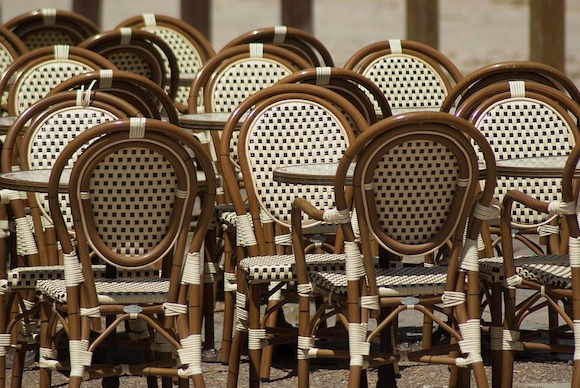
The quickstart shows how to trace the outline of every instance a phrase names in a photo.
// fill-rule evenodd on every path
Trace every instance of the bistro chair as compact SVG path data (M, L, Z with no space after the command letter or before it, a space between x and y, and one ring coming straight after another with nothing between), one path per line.
M513 80L521 80L537 82L556 88L566 94L576 102L580 104L580 91L569 77L559 70L551 66L542 63L531 61L505 61L484 66L470 73L460 80L453 87L441 105L441 111L448 112L453 112L466 99L474 93L493 83L502 82Z
M215 51L208 39L199 31L194 27L187 23L179 19L164 15L149 13L144 14L132 17L119 23L116 28L125 27L139 28L155 34L159 36L166 41L174 52L179 65L180 75L180 85L175 100L176 108L182 113L186 112L187 108L189 93L193 79L197 73L209 59L215 55Z
M306 196L322 208L331 206L334 196L330 187L305 185L290 185L274 182L272 174L275 169L291 164L304 164L320 162L337 162L354 137L352 127L341 111L345 109L360 129L365 127L365 120L358 110L340 95L321 87L305 84L282 84L263 89L244 100L232 114L223 131L219 154L224 178L237 216L237 245L244 258L237 263L236 320L236 332L230 353L228 387L236 387L242 344L247 335L250 361L250 386L258 386L260 379L269 379L269 359L260 353L270 345L296 341L296 334L286 335L288 329L277 330L275 326L277 311L297 295L292 285L295 280L295 260L290 248L289 231L292 199L298 196ZM236 124L242 117L246 117L238 137L237 154L247 198L236 188L238 184L230 147ZM312 268L343 268L344 255L311 255L307 263ZM331 220L326 224L304 219L304 226L313 237L328 231L337 232ZM265 315L260 315L260 306L267 303ZM260 374L261 357L264 363Z
M173 51L164 39L154 34L144 30L128 27L122 27L118 29L106 31L91 37L78 44L79 47L93 51L108 59L120 70L131 72L148 78L163 88L173 101L176 95L179 84L179 64Z
M89 19L78 13L50 8L43 8L19 15L11 19L4 23L5 27L21 39L29 50L33 50L42 47L58 45L66 45L73 46L79 43L83 40L100 32L100 28Z
M171 99L160 86L156 84L151 80L137 74L120 70L104 69L77 75L63 81L52 89L48 94L49 96L63 91L74 90L89 90L106 92L122 99L137 108L142 115L149 118L160 119L164 118L175 125L179 124L178 115Z
M12 239L15 244L9 261L4 263L7 269L5 295L10 296L6 299L2 298L2 310L8 318L7 323L2 325L2 332L8 342L2 346L11 346L17 350L14 364L12 368L14 382L19 381L22 371L24 355L36 342L34 336L38 336L38 300L35 290L36 280L64 277L64 271L60 247L57 243L45 193L7 190L2 190L2 194L10 199L9 204L16 228L15 234ZM1 155L3 172L50 169L66 144L84 130L102 122L139 115L137 110L122 100L104 93L79 91L63 92L43 99L28 109L14 123L5 139ZM62 212L67 214L70 238L75 236L67 197L64 193L61 197ZM95 276L100 277L104 272L104 266L95 266Z
M277 26L261 28L250 31L239 36L226 43L223 49L239 45L253 43L273 44L281 46L301 56L309 62L312 67L334 66L334 62L329 51L320 40L308 32L292 27L280 25Z
M8 116L18 116L29 107L47 95L50 90L64 80L79 74L97 70L102 68L115 69L114 65L103 57L91 51L77 47L64 45L57 45L35 49L21 56L10 65L0 77L0 93L8 91Z
M350 359L349 387L358 387L364 379L363 370L366 366L380 367L403 360L449 365L452 371L450 387L458 383L457 367L473 371L478 386L487 386L481 350L479 283L477 238L483 220L499 215L491 205L495 176L495 163L492 151L484 137L468 121L438 112L414 112L385 118L361 133L347 149L339 162L334 185L335 206L323 210L304 197L293 200L292 230L299 294L298 374L300 387L308 387L310 359L327 357ZM306 216L319 220L337 218L344 236L345 269L338 271L313 271L306 266L310 256L304 253L302 220ZM421 350L401 351L383 342L377 350L372 341L391 326L399 314L410 309L420 312L428 319L436 322L449 334L450 344L435 346L425 339ZM348 330L348 352L317 346L320 318L335 315ZM386 268L388 260L404 256L428 256L446 246L448 240L454 241L447 265ZM326 296L329 301L311 316L309 305L312 294ZM355 237L350 215L355 209L360 236ZM381 246L378 269L375 260L373 240ZM380 379L377 386L397 385L394 380ZM352 185L354 201L352 205L345 189ZM351 183L347 183L348 171L356 161ZM480 176L479 166L484 161L487 168L484 178ZM484 190L478 194L480 178L485 180ZM376 325L371 329L369 318L376 318ZM469 138L480 148L478 156Z
M70 369L70 387L80 387L82 379L125 374L190 379L196 387L204 387L201 363L201 268L200 251L214 207L216 179L209 157L199 142L179 127L154 119L132 118L103 124L82 133L69 143L53 167L48 196L56 231L64 251L65 279L37 282L37 290L43 294L41 335L40 342L44 357L41 367L41 386L50 386L50 370ZM116 328L127 321L143 322L155 336L158 346L172 348L176 354L174 358L119 365L115 356L122 355L126 343L135 344L131 338L116 332ZM68 186L76 238L73 245L59 201L59 180L71 157L83 149L73 165ZM70 367L57 358L54 330L59 319L67 330ZM106 264L108 277L95 280L92 273L93 256ZM189 245L188 234L196 200L201 193L201 212ZM164 270L157 278L143 277L137 269L143 270L159 262ZM103 347L109 357L99 362L94 352ZM131 270L133 276L123 277L115 275L124 270ZM105 326L101 328L101 318L107 318ZM202 181L197 172L205 174ZM145 346L151 346L150 341L145 341Z
M188 106L188 113L211 112L231 113L241 102L255 93L274 84L283 78L293 73L310 67L308 62L296 54L281 47L257 43L241 45L225 49L209 60L199 71L191 88ZM234 301L233 295L236 289L235 261L231 257L235 255L236 214L233 210L226 185L228 181L224 181L224 188L218 192L217 223L218 229L215 234L220 238L224 253L224 295L225 303L224 332L222 338L221 362L227 363L233 327ZM214 150L216 169L221 175L221 163L217 155L221 136L220 131L209 131L197 134L210 150ZM231 162L237 166L237 130L231 136ZM235 187L240 189L239 178ZM239 168L236 167L240 179Z
M580 133L577 125L580 112L578 104L556 88L532 81L519 80L499 82L484 87L467 98L457 107L455 114L470 121L486 137L492 148L497 162L516 158L533 158L568 155L579 139ZM514 262L518 271L523 271L528 264L526 256L564 253L567 249L565 230L561 226L561 217L556 214L546 214L520 203L515 203L504 210L510 213L509 221L511 225L509 234L500 228L497 220L491 220L481 234L486 247L484 257L480 263L481 278L484 286L482 291L486 294L483 307L488 307L491 315L490 340L493 363L499 363L502 351L502 320L507 319L508 310L502 315L503 284L506 280L502 255L505 254L503 246L515 239L524 251ZM498 176L494 196L499 202L504 201L505 195L512 190L518 190L541 201L549 202L560 198L561 182L558 177L541 177L533 176ZM540 295L539 291L519 306L526 310L526 303L535 301ZM494 373L494 385L499 384L499 373ZM494 372L499 371L499 367L494 367Z
M7 68L15 59L28 51L28 49L20 39L8 29L3 26L0 26L0 74L4 72ZM7 111L7 96L5 91L0 102L3 111Z
M452 88L463 76L454 63L441 52L423 43L407 40L391 39L370 44L360 49L349 58L343 67L359 72L376 83L385 95L394 114L410 111L420 111L424 110L435 111L439 110L443 101Z

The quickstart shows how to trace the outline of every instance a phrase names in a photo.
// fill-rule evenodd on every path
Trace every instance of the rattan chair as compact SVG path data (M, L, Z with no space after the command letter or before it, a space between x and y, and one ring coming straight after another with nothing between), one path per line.
M196 387L204 386L201 364L201 280L200 251L214 207L216 179L209 157L199 142L179 127L154 119L133 118L100 125L82 133L69 143L53 167L48 196L57 235L63 246L65 265L65 279L37 282L37 289L43 293L41 344L45 359L41 372L41 384L49 386L50 367L70 369L69 386L79 387L85 377L103 377L124 374L192 379ZM123 342L115 339L117 326L126 321L144 322L161 343L157 345L171 348L177 353L175 358L132 365L118 365L114 358L123 352ZM66 223L60 211L59 180L71 157L87 144L91 144L80 155L73 165L68 186L76 234L76 245L71 244ZM56 358L56 343L52 340L57 318L66 320L70 357L70 368ZM106 264L109 276L123 269L132 269L135 275L123 279L114 275L96 281L91 274L92 257L91 252ZM202 191L201 213L188 248L188 232L196 198ZM142 278L135 269L150 267L160 262L164 269L158 278ZM103 345L113 360L96 361L92 355ZM101 317L114 316L96 337L91 336L91 329L99 330ZM203 188L197 177L197 170L205 173Z
M18 116L36 102L47 95L50 90L64 80L79 74L97 70L102 68L115 69L114 65L102 56L88 50L73 46L61 45L50 46L33 50L21 56L10 65L0 77L0 93L8 90L8 114L12 116Z
M377 120L391 116L391 110L389 104L384 95L377 85L370 80L359 73L350 70L332 67L317 67L310 69L302 70L286 77L279 81L278 84L287 83L304 83L313 84L327 88L343 96L361 112L369 125L374 124ZM379 106L379 110L375 112L373 101ZM356 133L360 133L360 129L354 128ZM373 96L373 100L368 97L369 95Z
M177 113L172 101L161 87L150 80L142 76L133 73L120 70L102 69L97 71L81 74L62 81L47 94L50 95L64 91L82 89L87 90L104 91L114 95L124 100L134 106L142 113L144 117L159 119L165 118L171 123L178 125L179 121Z
M289 235L291 203L295 196L306 196L321 207L331 206L334 192L328 187L315 187L307 185L286 185L273 181L272 174L274 169L290 164L338 161L346 148L354 138L352 127L341 111L345 109L360 129L365 127L365 120L358 110L340 95L321 87L305 84L285 84L272 86L256 93L242 102L232 114L224 129L219 155L226 183L237 217L237 246L245 253L243 259L237 263L236 332L230 354L228 387L236 387L241 348L244 338L248 334L250 362L250 386L258 386L260 377L269 378L269 358L262 356L265 363L260 374L261 349L271 344L296 341L296 334L286 335L287 329L280 334L274 325L276 312L293 297L282 297L281 287L288 286L288 293L295 278L294 256L289 253ZM249 113L239 134L237 148L244 186L247 193L247 202L239 191L231 188L237 186L237 174L231 161L230 142L237 122ZM313 268L342 268L344 255L321 256L313 255L307 263ZM329 229L323 224L304 219L305 226L314 236ZM264 317L260 318L260 301L269 303ZM264 288L267 284L269 290L264 294ZM335 232L336 228L330 225L330 230Z
M303 198L295 200L292 218L292 230L299 288L299 322L298 359L299 386L308 387L309 360L317 357L348 358L350 367L349 387L356 387L364 381L363 364L377 367L403 360L458 366L472 369L478 386L487 386L480 345L479 281L477 239L483 219L499 215L491 205L495 176L495 162L492 151L484 137L467 121L439 112L414 112L387 118L368 128L349 146L339 163L334 186L336 205L331 209L320 209ZM302 220L305 215L318 219L339 218L345 239L346 266L344 271L310 271L304 264L310 255L303 255ZM410 309L423 313L425 317L438 323L452 339L449 345L432 346L424 337L421 350L400 351L384 343L378 349L371 345L386 329L389 339L394 334L389 330L399 314ZM348 351L318 348L316 342L320 317L334 314L348 327ZM384 262L404 256L428 256L446 246L448 240L454 241L447 266L415 266L400 268L383 268ZM326 295L329 301L311 317L309 305L312 293ZM356 161L352 178L354 204L350 202L345 190L349 168ZM355 208L361 237L355 238L349 215ZM481 161L487 165L484 191L478 194ZM389 382L380 371L377 386L395 386L394 374ZM382 248L377 269L372 241L377 241ZM453 367L450 386L457 384L457 369ZM368 326L370 317L377 319L377 326ZM470 137L481 151L476 156ZM433 311L447 315L447 321Z
M36 281L41 279L60 278L64 276L62 253L57 243L45 194L41 193L2 190L2 196L7 197L16 228L12 240L15 244L11 252L10 261L2 263L7 269L5 294L10 297L2 300L2 311L9 320L2 323L2 335L9 342L2 344L17 350L12 371L14 384L20 381L25 353L36 344L35 338L38 334L38 302L35 290ZM2 150L2 171L50 169L60 152L71 139L87 128L106 121L129 117L140 114L137 110L122 100L104 93L76 92L65 92L45 98L31 107L17 119L5 139ZM61 196L62 211L68 214L69 234L74 239L74 232L66 195ZM104 275L104 266L94 267L96 278Z
M485 87L494 83L515 80L523 80L541 83L558 89L580 104L580 91L571 79L565 74L559 70L548 65L532 61L505 61L484 66L468 74L455 85L450 91L441 106L441 111L448 112L453 112L465 100L475 92Z
M50 8L43 8L19 15L5 22L3 25L21 39L29 50L60 44L69 45L76 45L83 40L100 32L100 28L90 20L78 13Z
M144 30L128 27L122 27L118 29L106 31L91 37L78 44L79 47L93 51L108 59L120 70L132 72L150 79L164 89L171 99L174 100L178 89L180 71L178 62L174 52L164 39L154 34Z
M307 61L282 47L255 43L246 45L241 45L225 49L208 61L197 74L190 92L188 107L189 113L204 112L232 112L242 101L258 91L271 86L283 78L293 73L310 67ZM221 352L221 361L227 364L233 328L234 301L233 294L236 290L235 271L235 243L236 217L230 206L231 202L224 180L224 186L218 197L219 204L217 225L220 229L217 234L223 242L224 260L225 313ZM221 138L219 130L197 134L203 142L207 144L208 148L217 150ZM237 165L237 132L232 135L231 151L232 161ZM215 159L217 172L221 173L220 161Z
M580 132L577 125L580 111L577 103L556 88L533 81L500 81L484 87L467 98L457 107L455 114L468 119L483 133L491 145L497 160L526 157L567 156L580 138ZM527 297L519 304L516 311L507 307L502 315L506 289L504 284L509 276L504 269L504 255L509 254L504 247L518 241L520 255L514 260L516 272L525 271L528 264L527 256L564 253L567 249L566 231L561 229L561 217L556 214L547 214L521 203L513 203L503 211L510 223L510 230L507 234L505 227L500 228L497 222L490 222L482 236L486 242L486 254L479 264L486 295L484 307L488 307L491 315L490 339L494 376L494 385L500 385L501 368L499 364L506 347L505 343L510 343L503 321L508 320L511 331L518 332L518 324L513 323L512 317L518 314L527 315L529 303L533 304L542 296L540 291ZM518 190L543 202L549 202L560 198L561 182L559 178L517 177L500 176L497 180L495 195L498 201L505 201L505 196L511 191ZM552 306L543 305L549 309L540 312L553 315ZM550 319L550 326L554 328L558 325ZM533 307L532 311L539 310L542 305ZM518 347L516 340L507 347L514 346Z
M406 40L391 39L370 44L360 49L349 58L343 67L359 72L375 82L384 93L394 114L410 111L438 111L443 101L452 88L463 76L455 64L441 52L423 43Z
M194 27L187 23L179 19L164 15L149 13L145 13L141 15L132 17L119 23L116 28L125 27L130 27L139 28L153 33L159 36L167 42L174 52L178 62L181 75L180 78L188 79L189 76L194 77L202 66L212 57L215 55L215 51L208 39ZM184 85L184 80L181 80L175 101L178 111L185 113L187 109L188 100L191 83L188 85Z
M297 28L280 25L278 26L268 27L256 29L243 34L233 39L226 44L223 49L239 45L254 43L272 44L281 46L294 52L305 59L314 67L334 66L334 62L330 53L321 41L313 35Z

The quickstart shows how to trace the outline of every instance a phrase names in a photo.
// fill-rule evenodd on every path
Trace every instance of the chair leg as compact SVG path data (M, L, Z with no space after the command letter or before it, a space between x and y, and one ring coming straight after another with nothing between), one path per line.
M234 248L229 232L225 230L223 239L224 255L225 259L224 266L224 308L223 327L220 360L222 364L226 365L229 360L229 355L231 351L233 330L235 302L236 281L234 257Z
M249 323L248 340L249 366L249 385L251 388L260 386L260 371L261 349L260 341L261 337L260 310L261 293L262 285L258 284L259 285L250 285L247 287L248 291L248 325Z
M227 383L227 388L238 388L238 383L239 367L241 358L242 348L247 336L247 333L243 331L236 331L232 344L231 350L229 356L228 374Z
M503 324L502 320L503 316L502 311L502 285L499 283L494 283L490 285L491 295L491 300L489 301L489 305L491 317L491 326L490 330L491 340L491 354L492 376L492 387L501 387L501 373L502 363L501 359L502 355L501 342L501 338L503 330Z
M40 349L52 349L51 332L50 322L51 309L51 305L47 303L41 303L40 308ZM41 350L39 356L41 359L41 367L39 371L39 386L43 388L47 388L51 387L51 370L48 368L42 366L42 359L43 355Z
M270 345L265 347L261 350L260 371L260 380L265 382L269 381L271 369L274 346ZM266 327L276 327L277 320L279 315L278 311L273 311L268 318L266 323ZM270 300L267 305L267 310L278 301Z

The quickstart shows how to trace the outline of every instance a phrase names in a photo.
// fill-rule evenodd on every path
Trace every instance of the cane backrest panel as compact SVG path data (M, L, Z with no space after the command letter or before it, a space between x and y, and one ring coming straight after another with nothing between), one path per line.
M215 51L207 38L199 31L194 27L181 20L169 16L150 13L147 13L124 20L118 24L117 28L124 27L134 27L143 29L159 36L167 42L173 51L179 64L180 73L189 76L194 76L209 59L215 55ZM186 112L188 100L191 85L185 85L181 82L175 99L176 105L179 111Z
M354 70L374 81L384 93L394 113L426 110L437 111L454 84L463 77L457 67L445 56L440 52L422 43L405 40L391 40L378 42L365 46L351 56L343 67Z
M13 62L2 75L0 82L0 91L9 90L8 101L8 114L16 117L33 104L48 94L50 90L65 80L73 76L103 68L114 69L114 65L103 57L88 50L77 47L62 45L58 45L50 47L45 47L30 51Z
M580 91L571 79L565 74L559 70L553 67L542 63L531 61L506 61L487 65L468 74L455 85L451 90L441 106L441 110L447 112L451 112L459 106L471 95L487 86L498 83L514 80L522 80L541 83L555 88L566 94L576 102L580 104Z
M124 100L138 109L145 117L159 119L166 117L169 122L177 125L179 122L177 112L170 98L161 87L150 80L146 78L133 73L119 70L101 69L101 70L82 74L63 81L52 89L49 95L69 90L100 90L114 95Z
M120 70L131 72L152 80L166 91L173 101L175 97L179 83L179 66L176 56L167 43L160 37L147 31L129 27L121 27L121 28L104 32L79 43L79 47L86 48L103 56L109 60Z
M25 14L19 15L4 23L4 26L11 31L22 40L29 50L47 46L51 46L59 44L70 45L76 45L85 39L100 32L100 28L94 23L87 18L78 13L50 8L43 8Z

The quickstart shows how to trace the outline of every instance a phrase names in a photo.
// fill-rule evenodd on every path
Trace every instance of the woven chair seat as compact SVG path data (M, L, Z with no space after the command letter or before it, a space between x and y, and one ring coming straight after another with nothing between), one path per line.
M9 272L7 278L9 287L16 289L29 289L34 288L37 282L44 280L64 279L64 266L43 266L23 267L15 268ZM99 278L103 277L105 270L105 265L95 265L93 268L95 277Z
M566 255L543 255L541 256L519 256L514 258L514 262L516 274L523 278L543 285L567 289L571 288L572 281L569 263L569 257ZM480 260L480 272L482 279L492 282L503 282L505 278L503 264L503 259L500 257L485 258Z
M376 278L379 296L383 297L437 294L442 294L444 290L448 268L441 265L441 267L411 267L380 269L376 271L377 276ZM347 279L345 271L340 271L335 273L321 272L310 272L310 279L315 285L326 289L333 293L346 295L347 291Z
M167 293L169 289L169 280L165 279L150 277L137 277L139 278L97 279L95 282L99 304L139 304L162 303L167 301ZM36 286L37 290L50 297L56 301L62 303L67 303L66 285L64 280L37 281Z
M246 258L241 261L239 265L244 271L246 279L249 283L253 283L277 281L289 281L295 279L295 260L293 255L275 255L271 256L263 256ZM344 270L345 260L345 255L329 254L310 254L306 256L306 261L309 271L335 272Z

